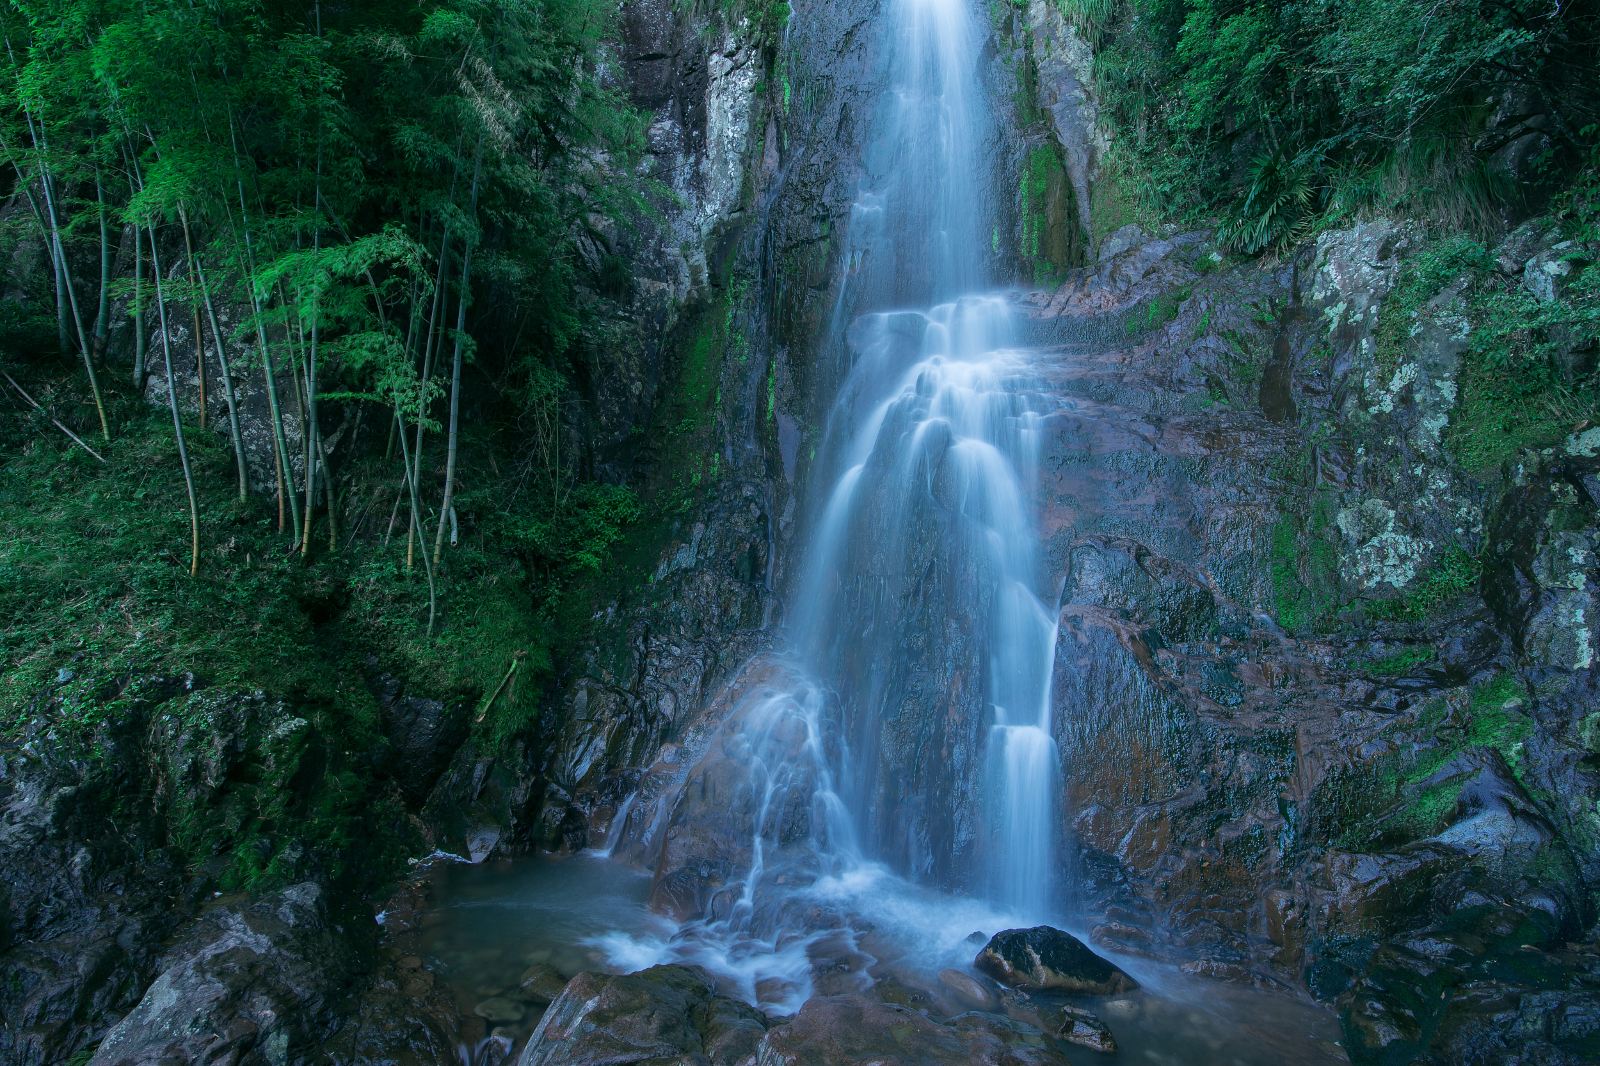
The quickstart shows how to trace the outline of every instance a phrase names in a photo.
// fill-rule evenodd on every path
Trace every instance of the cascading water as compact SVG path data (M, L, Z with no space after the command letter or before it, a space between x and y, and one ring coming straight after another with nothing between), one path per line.
M827 944L836 955L858 950L853 919L864 907L851 888L870 881L881 906L885 876L978 895L1018 916L1044 917L1051 894L1059 766L1050 731L1056 612L1038 594L1044 583L1033 502L1046 399L1014 337L1006 298L985 292L995 222L989 165L982 159L988 111L980 77L981 27L968 0L888 0L889 89L869 140L846 249L847 279L838 309L931 306L928 310L875 310L835 326L852 358L814 469L809 550L791 591L786 653L749 664L713 716L719 723L670 768L673 786L625 809L635 854L656 864L655 905L687 921L669 936L646 943L618 936L606 944L615 962L694 961L722 974L752 1001L791 1010L812 993L811 960Z

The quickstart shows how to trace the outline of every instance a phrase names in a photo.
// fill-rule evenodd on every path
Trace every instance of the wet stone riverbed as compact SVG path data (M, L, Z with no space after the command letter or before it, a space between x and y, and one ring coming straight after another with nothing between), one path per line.
M973 1011L1051 1030L1063 1007L1087 1009L1109 1029L1117 1048L1114 1055L1092 1051L1047 1034L1039 1049L1045 1061L1256 1066L1346 1063L1332 1014L1293 995L1200 978L1149 960L1111 956L1142 986L1135 992L1106 997L1037 994L1026 1001L995 984L971 966L983 938L1021 919L974 902L932 894L886 874L878 879L833 889L831 913L851 912L849 944L829 935L808 942L806 962L812 969L812 995L860 993L942 1022ZM627 973L665 962L704 962L721 992L750 1001L753 984L737 961L704 959L683 946L679 925L647 909L651 875L591 853L575 857L483 864L440 862L428 873L431 908L418 923L415 948L452 1000L462 1021L459 1037L465 1062L481 1055L490 1035L519 1053L568 979L579 973ZM767 1016L776 1023L788 1012L767 1005Z

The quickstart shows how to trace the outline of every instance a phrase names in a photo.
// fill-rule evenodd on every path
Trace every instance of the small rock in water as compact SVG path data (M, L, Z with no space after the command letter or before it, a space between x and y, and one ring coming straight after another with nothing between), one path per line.
M975 958L975 967L1009 986L1026 989L1058 989L1086 994L1111 995L1136 989L1138 985L1130 976L1092 951L1071 935L1048 926L1040 926L1027 929L1006 930L995 935Z
M1092 1050L1109 1054L1117 1052L1117 1044L1110 1030L1101 1019L1086 1009L1065 1004L1060 1009L1060 1021L1056 1032L1063 1040Z
M980 945L986 943L988 939L988 935L981 931L973 931L965 938L965 942L971 944Z
M496 996L479 1003L474 1009L474 1014L484 1019L492 1025L501 1025L514 1024L522 1020L526 1013L526 1006L505 996Z
M938 975L940 983L968 1008L988 1011L994 1009L998 1003L998 997L979 980L971 975L955 969L943 969Z
M560 995L567 983L567 979L555 968L546 963L538 963L527 968L520 977L520 989L525 996L542 1005L547 1005Z

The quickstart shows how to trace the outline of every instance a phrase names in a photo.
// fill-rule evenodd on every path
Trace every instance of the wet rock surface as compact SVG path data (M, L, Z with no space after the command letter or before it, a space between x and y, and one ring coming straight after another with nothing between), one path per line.
M213 878L237 861L277 862L280 874L313 878L322 868L318 859L291 837L261 837L247 856L219 854L210 830L219 824L245 824L266 806L252 784L263 781L283 798L286 816L297 809L282 787L325 759L327 739L289 706L258 693L206 689L192 676L110 678L99 692L121 700L120 710L87 738L49 728L64 697L54 688L36 697L33 723L23 742L0 753L0 961L9 977L0 984L0 1058L20 1063L61 1062L110 1041L113 1027L136 1014L165 1031L184 1055L208 1046L243 1048L269 1038L314 1047L333 1003L326 989L343 981L351 949L329 929L325 893L310 881L260 903L205 907ZM111 1048L129 1062L160 1055L136 1036L145 1025L125 1026ZM199 1029L175 1029L174 1003ZM145 994L154 981L164 990L153 999Z
M979 1064L983 1066L1048 1066L1065 1061L1037 1029L979 1013L961 1014L943 1024L906 1008L859 995L815 998L792 1020L773 1029L761 1043L756 1059L759 1066L817 1066L843 1062L880 1062L888 1066Z
M1068 1005L1060 1008L1057 1015L1058 1021L1055 1032L1066 1042L1108 1054L1117 1052L1117 1044L1109 1028L1093 1012L1081 1007Z
M1056 677L1057 729L1067 766L1068 847L1082 856L1075 874L1102 903L1095 943L1139 954L1194 950L1205 972L1235 980L1308 987L1339 1005L1354 1058L1437 1054L1489 1061L1500 1051L1473 1050L1495 1009L1511 1019L1522 997L1548 996L1582 1013L1581 978L1554 965L1484 997L1464 993L1489 971L1561 946L1592 920L1579 873L1592 850L1591 817L1568 797L1592 794L1579 737L1594 683L1586 651L1594 581L1586 532L1593 518L1584 446L1576 439L1527 463L1511 484L1460 470L1444 445L1464 342L1450 282L1413 314L1405 363L1382 366L1374 339L1411 233L1382 220L1331 234L1281 269L1207 269L1205 244L1164 238L1129 244L1037 304L1042 325L1063 331L1056 381L1064 397L1047 497L1066 583ZM1479 552L1483 576L1416 621L1391 609L1466 551ZM1523 1030L1524 1055L1572 1056L1575 1045ZM1501 255L1520 264L1538 256L1533 238ZM1490 932L1503 923L1525 931L1525 945Z
M356 968L350 944L330 928L319 887L310 883L294 886L252 903L211 908L161 961L160 972L134 1008L106 1034L90 1061L101 1066L130 1066L150 1062L265 1061L308 1061L322 1048L340 1020L343 987Z
M1096 954L1071 935L1046 925L1027 929L1009 930L996 934L977 955L973 965L1006 985L1025 990L1055 989L1084 994L1111 995L1133 990L1138 984L1119 968Z

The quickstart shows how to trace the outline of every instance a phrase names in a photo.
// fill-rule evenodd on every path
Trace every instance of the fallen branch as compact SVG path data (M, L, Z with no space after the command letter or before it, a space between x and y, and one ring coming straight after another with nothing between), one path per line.
M498 686L481 707L474 720L475 724L482 722L490 709L513 678L521 662L526 656L526 651L518 651L514 655L508 670Z
M107 460L97 452L69 428L49 413L20 386L10 374L4 371L0 371L0 376L4 376L6 380L32 409L45 413L52 423L72 440L102 464L106 464Z

